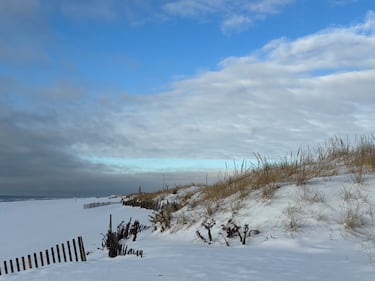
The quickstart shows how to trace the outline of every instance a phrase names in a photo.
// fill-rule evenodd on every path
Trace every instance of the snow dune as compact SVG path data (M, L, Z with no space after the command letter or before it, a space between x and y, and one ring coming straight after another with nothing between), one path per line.
M141 233L136 242L129 242L131 247L144 250L145 257L123 256L112 259L108 258L106 252L99 249L101 245L101 233L107 232L109 221L109 214L112 214L114 225L130 218L137 219L144 224L149 224L148 217L151 212L143 209L127 207L117 204L90 209L82 208L85 203L110 200L105 198L70 199L0 203L0 267L3 261L29 254L82 235L88 255L88 262L63 263L17 273L0 276L0 280L38 281L49 280L88 280L92 281L113 280L216 280L320 280L362 280L375 280L375 266L371 262L374 249L373 244L365 244L364 237L348 232L337 218L330 219L334 213L339 217L344 205L343 197L344 177L334 177L309 183L311 188L324 192L324 203L303 204L303 225L298 232L287 232L282 224L285 208L294 198L293 186L282 187L271 203L247 201L248 208L243 207L238 216L238 222L249 222L261 229L261 234L249 238L247 245L234 242L227 248L214 231L215 243L208 245L196 238L195 233L200 224L172 233L154 233L150 230ZM362 194L366 194L366 202L373 202L375 178L369 178L363 186L354 188L361 188ZM221 213L222 221L230 217L230 213ZM316 219L316 213L321 213L321 220Z

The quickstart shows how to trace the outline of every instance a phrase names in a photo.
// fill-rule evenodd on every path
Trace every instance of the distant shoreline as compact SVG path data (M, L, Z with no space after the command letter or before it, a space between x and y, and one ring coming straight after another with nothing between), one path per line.
M50 200L71 199L77 198L81 199L88 198L110 198L118 195L96 195L98 196L92 195L79 195L81 196L73 195L63 195L59 196L47 195L4 195L0 194L0 203L7 202L31 201Z
M33 195L0 195L0 203L5 202L10 202L25 201L44 200L56 200L61 199L80 198L86 198L95 197L93 196L53 196Z

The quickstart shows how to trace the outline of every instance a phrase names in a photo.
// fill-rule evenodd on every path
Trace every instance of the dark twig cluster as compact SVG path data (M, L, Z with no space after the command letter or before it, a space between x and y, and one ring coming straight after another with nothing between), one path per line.
M221 228L226 234L226 238L230 238L239 237L240 241L245 246L247 237L248 237L259 234L259 230L254 229L250 229L248 224L245 224L243 227L238 225L231 219L229 219L226 225L222 224ZM229 244L228 243L226 239L225 240L227 245Z
M226 224L222 224L221 227L222 232L219 232L219 236L220 234L224 240L226 245L230 247L229 239L239 237L241 244L245 245L248 237L256 235L260 233L260 231L256 229L250 229L248 223L243 226L237 225L231 218ZM207 230L208 234L207 239L198 229L196 232L197 237L206 243L211 244L213 240L211 229L216 225L215 220L211 219L202 223L202 226Z
M211 230L212 228L216 223L214 219L209 219L211 220L207 220L201 224L207 230L208 234L208 239L205 238L199 231L199 230L196 231L196 235L202 240L206 243L211 244L213 240Z
M115 232L112 231L111 226L112 223L110 221L110 228L105 236L103 235L102 243L102 247L108 249L109 253L109 257L115 257L119 255L133 254L138 252L137 257L139 254L142 258L143 254L143 250L141 255L138 253L141 251L136 251L132 249L127 249L124 244L124 241L132 238L132 241L136 241L138 233L149 228L149 226L142 225L137 219L132 224L132 218L126 223L123 220L117 227L117 231Z
M128 248L128 246L126 245L121 245L121 249L120 250L119 255L134 255L138 256L143 257L144 253L143 254L143 250L136 250L132 248Z
M136 241L138 233L142 231L146 230L150 227L148 226L143 225L137 220L135 220L132 224L132 218L130 218L130 219L125 225L125 221L122 221L117 227L117 237L119 241L123 239L127 240L131 238L131 236L133 236L132 241Z

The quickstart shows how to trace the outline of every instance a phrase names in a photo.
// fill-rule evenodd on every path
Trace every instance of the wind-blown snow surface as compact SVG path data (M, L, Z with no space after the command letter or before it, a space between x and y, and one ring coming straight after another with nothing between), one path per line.
M340 197L344 196L342 178L333 178L328 180L319 180L311 185L316 188L320 187L327 191L324 198L326 203L307 203L305 214L311 210L320 210L322 223L306 221L300 231L291 233L277 223L263 227L257 237L250 237L246 246L233 242L231 247L226 247L215 234L216 242L212 245L204 244L195 237L194 233L198 226L172 234L153 233L149 230L141 233L136 242L129 242L131 247L144 250L145 257L125 256L109 259L107 253L97 248L101 246L101 234L107 232L109 221L109 214L113 215L114 225L131 217L139 219L141 223L148 224L149 211L137 208L125 207L119 204L83 210L84 203L108 200L102 198L49 200L0 203L0 267L3 260L18 257L42 250L80 235L84 238L86 250L89 254L87 263L63 263L13 274L0 276L0 280L40 281L47 280L61 281L72 280L134 280L227 280L341 280L375 280L375 267L370 262L372 247L364 247L360 237L347 234L339 221L335 223L323 217L345 201L335 204L333 198L335 194ZM249 205L248 212L240 211L238 215L241 222L251 219L253 214L261 218L251 226L258 226L264 221L282 221L287 197L291 198L294 193L292 185L279 190L272 202L260 202ZM360 187L368 202L372 199L369 193L374 182L370 181L371 185ZM223 213L223 220L230 215Z

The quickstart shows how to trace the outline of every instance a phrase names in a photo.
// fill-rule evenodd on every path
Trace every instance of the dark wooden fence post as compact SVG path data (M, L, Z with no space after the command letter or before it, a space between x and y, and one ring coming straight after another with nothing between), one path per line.
M70 241L67 241L67 243L69 258L70 262L74 261L72 259L71 247L70 246Z
M112 232L112 214L110 214L110 219L109 228L109 232Z
M41 250L40 253L40 257L41 265L43 268L44 265L43 254Z
M38 264L37 255L35 252L33 253L34 259L35 268L38 268Z
M82 236L79 236L78 238L78 242L80 253L81 261L86 261L86 256L84 247L83 240Z
M50 261L48 249L45 250L46 256L47 265L51 264L50 263Z
M75 257L76 262L78 262L78 256L77 252L76 243L75 239L71 239L73 240L73 244Z
M56 263L54 251L54 249L55 248L51 247L51 251L52 259L53 263Z
M31 255L28 255L28 264L30 269L32 269L32 264Z
M11 273L14 273L13 260L12 259L9 261L10 265Z
M67 262L66 254L65 249L64 243L61 244L63 254L64 262Z
M25 272L26 268L26 265L24 256L22 256L22 263L23 269Z
M16 263L17 271L20 272L20 269L19 258L16 258Z
M7 262L5 260L4 262L4 268L5 274L8 274Z
M60 253L59 246L60 245L56 244L57 255L58 259L58 263L61 263L61 258Z

